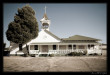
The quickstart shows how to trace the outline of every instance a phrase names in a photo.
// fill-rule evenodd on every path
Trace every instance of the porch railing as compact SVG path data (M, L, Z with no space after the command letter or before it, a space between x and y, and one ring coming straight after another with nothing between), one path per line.
M50 50L46 53L51 54L67 54L73 52L83 52L85 50L83 49L77 49L75 50ZM40 53L41 54L45 52L41 52L38 50L29 50L29 53L32 54L39 54Z
M83 49L79 49L75 50L49 50L49 54L67 54L73 52L83 52L85 50Z
M102 50L97 49L93 50L94 49L88 49L87 52L87 54L92 54L97 53L98 54L102 54Z
M44 54L42 53L47 54L45 53L50 54L67 54L73 52L82 52L82 53L87 50L87 54L91 54L96 53L101 54L102 52L102 51L98 49L92 50L94 49L77 49L75 50L50 50L47 52L41 52L38 50L29 50L29 53L32 54Z
M32 54L38 54L39 52L39 50L29 50L29 53Z

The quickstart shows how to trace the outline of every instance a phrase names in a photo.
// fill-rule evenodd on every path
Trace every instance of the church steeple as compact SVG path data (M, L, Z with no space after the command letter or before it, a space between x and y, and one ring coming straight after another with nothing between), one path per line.
M50 21L47 16L46 13L46 5L45 8L45 12L43 17L44 18L39 21L42 23L42 29L45 30L49 30L50 22Z

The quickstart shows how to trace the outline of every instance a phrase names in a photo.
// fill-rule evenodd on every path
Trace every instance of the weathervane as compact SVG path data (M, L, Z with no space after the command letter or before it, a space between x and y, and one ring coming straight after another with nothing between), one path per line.
M46 7L47 9L46 5L45 8L44 7L45 10L45 14L46 12Z

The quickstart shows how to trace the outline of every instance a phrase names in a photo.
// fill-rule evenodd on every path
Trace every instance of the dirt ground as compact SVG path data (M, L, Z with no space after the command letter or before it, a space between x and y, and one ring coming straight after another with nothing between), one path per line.
M65 57L23 57L15 56L3 57L4 61L3 59L3 72L106 72L107 70L107 66L106 51L103 51L103 55L101 56L81 56Z

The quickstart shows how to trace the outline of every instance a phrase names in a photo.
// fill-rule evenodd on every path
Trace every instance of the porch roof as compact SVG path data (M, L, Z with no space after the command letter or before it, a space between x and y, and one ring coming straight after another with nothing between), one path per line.
M79 35L75 35L73 36L72 36L68 38L62 38L62 40L91 40L100 41L102 40L94 38L83 36Z
M49 45L60 44L60 45L63 44L97 44L99 42L87 42L89 41L85 42L81 41L83 42L74 42L70 41L72 42L46 42L42 43L44 42L40 43L36 42L37 43L30 43L33 44L37 44L42 45L44 44L47 45L45 44Z

